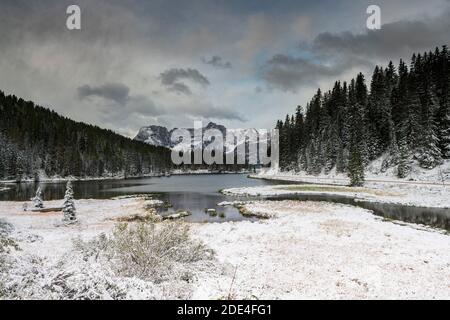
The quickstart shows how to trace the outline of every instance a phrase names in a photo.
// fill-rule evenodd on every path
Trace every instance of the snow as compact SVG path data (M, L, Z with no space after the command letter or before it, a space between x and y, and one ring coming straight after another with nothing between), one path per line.
M16 241L20 247L20 251L11 250L9 257L14 261L13 268L7 272L6 284L21 291L19 298L33 298L58 299L64 298L121 299L188 299L191 295L193 285L192 281L183 280L177 270L165 270L169 273L173 272L173 278L158 284L138 278L115 275L109 264L104 264L91 257L87 258L74 250L74 243L81 241L98 241L100 234L110 234L115 225L124 218L148 214L146 209L160 203L159 200L147 200L143 198L127 198L115 200L76 200L78 223L69 225L64 224L62 212L39 213L23 212L21 202L0 202L0 222L8 222L14 227L10 237ZM215 260L192 263L192 270L188 276L194 279L203 272L217 272ZM46 201L48 207L60 206L63 201ZM4 278L5 274L0 274L0 287ZM58 285L60 279L63 285Z
M202 149L204 146L209 144L209 143L203 134L202 141L172 141L172 133L178 128L174 128L170 130L165 127L154 125L142 127L134 139L134 140L141 141L150 145L166 147L175 151L184 151L193 149L195 150ZM249 143L249 146L258 144L258 133L257 129L228 129L221 125L210 122L202 129L202 133L209 129L215 129L220 131L223 136L223 148L226 153L234 152L240 146L247 142ZM236 142L227 139L227 134L235 135L236 139ZM193 138L194 133L194 128L184 128L190 132Z
M436 230L411 224L387 222L363 209L349 206L321 202L273 201L229 202L222 205L238 204L253 214L272 218L253 222L249 221L191 224L191 236L202 241L215 251L217 262L211 261L209 265L201 264L193 270L195 276L192 283L175 281L156 284L136 278L117 277L96 262L86 262L78 256L69 255L62 265L55 263L70 252L74 239L90 240L102 233L110 233L118 218L145 214L145 207L154 205L159 200L136 197L112 200L76 200L78 223L68 226L62 224L62 212L46 213L23 212L21 202L0 202L0 221L4 220L15 226L11 236L16 239L22 250L13 254L19 259L19 265L12 272L16 280L33 276L36 271L29 259L42 259L47 267L43 270L44 279L37 279L45 284L50 279L57 279L61 268L73 274L71 286L85 289L92 298L102 298L151 299L155 298L200 299L246 298L253 299L361 299L374 298L397 299L401 298L414 299L426 298L437 299L450 299L450 237ZM46 207L60 207L63 201L46 201ZM57 294L49 298L61 298ZM123 297L119 293L127 292Z
M53 176L49 177L44 175L40 176L38 182L41 183L52 183L72 181L94 181L113 180L117 180L131 178L154 177L158 176L161 174L159 173L154 173L146 174L135 176L130 175L126 176L122 174L105 174L101 177L92 177L86 176L82 177L68 176L62 177L58 175ZM19 183L35 182L37 180L33 178L22 178ZM15 184L18 182L15 180L0 180L1 183L10 184Z
M257 196L300 195L310 195L314 194L329 195L344 195L361 200L381 202L423 207L442 208L450 208L450 186L410 184L402 184L372 183L370 188L366 187L362 188L354 188L342 186L335 186L315 184L314 185L308 184L271 185L251 187L231 188L222 190L223 193L232 195ZM273 179L278 180L283 179L283 176L274 176ZM287 177L286 180L293 181Z
M15 230L12 236L20 240L25 239L31 235L42 240L35 242L21 242L21 247L23 251L37 254L48 257L59 257L71 247L72 243L72 239L79 238L87 240L101 233L110 231L115 223L114 219L118 218L142 213L142 209L146 201L142 199L102 200L84 199L86 200L76 200L78 223L67 227L62 221L63 217L63 212L57 212L39 213L33 212L24 212L22 206L23 202L0 201L0 219L2 218L14 226ZM64 200L44 202L46 207L61 207Z
M446 160L439 166L430 170L423 169L416 165L412 167L410 175L404 179L400 179L396 177L395 168L389 168L385 172L381 172L383 159L382 157L372 162L366 169L364 188L353 189L343 188L341 190L332 192L325 192L330 194L336 193L343 194L369 201L378 201L408 205L446 208L450 208L450 160ZM283 182L298 183L302 186L302 184L307 183L318 184L323 186L328 185L345 186L349 185L349 180L346 174L342 173L336 173L335 168L329 172L316 175L310 175L305 172L280 172L272 169L262 170L257 175L250 175L251 178L256 178ZM229 189L223 191L226 193L256 195L263 195L265 196L287 194L323 194L324 192L304 192L287 190L286 186L269 186L250 188Z
M411 167L411 171L407 177L402 179L397 177L396 167L390 167L382 171L383 156L369 163L365 170L365 174L366 186L379 183L396 183L400 184L405 183L435 184L442 185L450 185L450 160L444 160L442 164L432 169L423 169L415 162ZM348 185L350 181L346 173L337 173L335 168L326 173L323 171L317 175L311 175L303 171L286 171L281 172L272 168L267 168L260 171L255 177L268 179L292 181L312 183L322 183L342 185Z
M236 299L373 299L450 299L450 236L428 229L421 229L411 225L401 226L391 222L385 222L363 209L343 205L312 202L284 201L277 202L259 201L246 205L246 209L275 216L271 219L252 222L246 221L196 225L195 235L204 241L217 252L217 259L229 267L227 274L214 278L205 279L195 293L194 298L215 299L230 296ZM230 291L234 270L237 274Z

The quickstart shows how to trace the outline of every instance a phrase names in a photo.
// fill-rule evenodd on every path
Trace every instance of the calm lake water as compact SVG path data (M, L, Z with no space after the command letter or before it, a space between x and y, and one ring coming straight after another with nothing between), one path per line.
M119 196L138 194L154 194L154 198L166 201L171 204L171 208L159 212L164 215L173 213L179 210L188 210L193 214L185 218L186 221L195 222L215 222L249 220L256 220L257 218L242 216L237 209L231 206L222 207L216 205L220 202L238 200L238 196L227 196L220 193L220 189L235 187L247 187L272 184L280 184L284 182L258 179L249 179L246 174L207 174L203 175L176 175L169 177L159 177L119 180L97 181L73 181L74 194L76 199L107 199ZM321 201L341 203L362 207L372 211L376 214L387 218L428 225L445 229L450 231L450 209L438 208L427 208L363 201L357 201L352 197L340 195L323 195L286 195L266 198L270 200L294 199L304 201ZM36 189L40 186L43 192L44 200L56 200L64 197L66 183L25 183L8 185L11 189L0 193L0 200L19 201L27 201L35 195ZM208 208L214 208L219 213L224 213L226 217L212 216L204 212Z
M173 207L165 210L161 214L169 214L181 210L188 210L193 214L184 220L193 222L220 221L255 220L255 218L243 217L235 207L218 207L217 203L236 200L236 197L226 196L220 193L220 189L235 187L266 185L276 183L258 179L249 179L246 174L207 174L203 175L174 175L170 177L159 177L101 181L73 181L73 187L75 199L107 199L118 196L138 194L155 194L155 198L169 202ZM40 186L42 190L44 200L51 200L64 199L66 182L58 183L26 183L7 185L12 189L0 193L0 200L19 201L27 201L35 195L36 189ZM225 219L218 216L212 217L204 212L208 208L213 208L220 212L225 213Z

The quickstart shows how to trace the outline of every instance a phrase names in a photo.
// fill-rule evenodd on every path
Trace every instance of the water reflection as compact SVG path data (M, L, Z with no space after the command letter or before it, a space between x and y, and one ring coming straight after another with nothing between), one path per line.
M174 213L178 210L188 210L193 214L185 218L186 221L195 222L212 222L246 220L255 220L254 218L244 217L233 207L218 207L217 203L234 200L234 197L223 195L217 191L225 188L263 185L276 183L257 179L249 179L243 174L215 174L211 175L184 175L167 177L118 180L86 181L73 181L73 187L75 199L107 199L118 196L137 194L155 194L157 198L170 203L173 207L167 208L161 214L169 214ZM0 200L19 201L27 201L33 197L38 187L42 189L44 201L62 199L64 198L66 182L57 183L26 183L10 185L11 189L5 192L0 193ZM209 208L215 208L218 216L211 216L204 211ZM223 218L218 214L223 212Z

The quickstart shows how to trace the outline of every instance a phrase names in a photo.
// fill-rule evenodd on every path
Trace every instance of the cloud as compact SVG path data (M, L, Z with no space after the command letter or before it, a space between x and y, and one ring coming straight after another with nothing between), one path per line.
M380 1L383 22L402 21L385 24L380 32L365 32L366 5L349 0L313 2L288 0L274 1L239 1L235 0L210 2L202 0L182 1L97 0L76 0L82 11L82 31L69 31L66 27L66 9L70 2L58 0L28 1L1 0L0 19L0 74L9 76L0 78L0 89L47 106L68 117L123 132L129 132L164 118L181 124L192 117L206 115L223 119L222 123L230 127L243 118L240 112L248 116L248 126L259 126L285 114L293 105L302 104L307 100L305 86L329 87L335 79L346 79L350 75L374 63L385 63L387 58L408 58L412 53L448 42L449 17L444 18L442 0L423 1L417 0ZM231 60L233 72L218 72L221 66L226 67ZM420 16L420 22L405 22ZM299 42L306 42L308 46L299 48ZM337 33L341 30L351 30L353 33ZM436 19L426 19L427 13ZM270 87L276 90L263 90ZM176 66L181 69L169 69Z
M222 69L231 69L232 67L232 66L231 62L227 61L226 62L219 56L215 55L208 59L202 58L202 62L206 64L211 65L217 68Z
M81 86L77 88L78 98L81 100L94 96L113 101L121 105L125 105L129 99L129 93L130 89L126 85L119 83L107 83L102 85L93 87L86 85Z
M230 108L215 106L210 103L206 102L199 101L195 101L195 102L187 106L180 108L178 108L180 112L184 112L194 117L198 117L215 119L222 120L237 120L241 122L245 122L246 118L236 111Z
M183 83L179 82L176 82L169 86L168 90L171 91L178 93L186 94L187 95L191 95L192 93L189 87Z
M218 107L207 101L196 96L192 96L181 99L175 99L173 103L162 102L162 104L155 104L153 100L143 94L135 95L130 95L130 89L127 85L119 83L107 83L102 85L94 86L85 85L78 87L77 93L80 100L84 100L93 97L102 98L98 100L90 101L91 107L95 107L98 111L98 117L106 124L112 127L122 124L121 132L132 132L134 128L150 123L154 123L175 116L184 115L187 119L196 118L245 121L244 117L237 112L229 108ZM171 87L179 91L186 90L190 88L183 88L183 84L174 82Z
M399 21L382 25L381 30L369 30L364 33L356 34L349 32L344 32L335 34L327 32L319 34L315 39L313 43L313 50L316 52L322 51L329 52L340 55L349 55L366 58L387 59L392 59L400 57L407 58L414 52L431 50L436 46L440 46L449 43L450 17L450 9L443 12L440 16L433 19L426 19L422 21Z
M204 88L210 84L209 80L202 74L196 69L189 68L185 69L179 68L173 68L168 70L167 70L160 74L160 78L161 82L164 86L168 87L168 90L180 93L187 94L192 94L189 86L179 80L187 80L193 83L198 84Z
M419 21L400 21L384 24L380 30L368 30L362 33L343 32L339 33L324 32L319 34L310 42L302 42L296 54L276 54L266 61L261 68L260 77L266 82L269 87L285 91L296 92L303 87L318 87L321 80L336 80L342 77L344 73L355 69L366 72L370 70L377 64L385 64L390 60L407 59L415 52L434 50L434 46L440 46L449 43L448 32L450 28L450 10L446 10L433 19L426 19Z
M102 120L111 123L119 123L125 119L126 119L129 125L133 122L133 118L152 117L164 114L166 111L161 108L156 106L152 100L143 95L130 95L130 89L127 85L120 83L106 83L106 84L95 86L84 85L77 88L77 92L79 100L84 100L93 97L101 98L102 100L93 102L100 113Z
M262 70L262 77L271 88L279 89L283 91L297 92L300 87L317 87L319 80L325 77L335 77L342 73L348 66L348 63L344 61L337 61L332 64L326 65L321 62L315 62L310 59L281 54L277 54L267 61Z

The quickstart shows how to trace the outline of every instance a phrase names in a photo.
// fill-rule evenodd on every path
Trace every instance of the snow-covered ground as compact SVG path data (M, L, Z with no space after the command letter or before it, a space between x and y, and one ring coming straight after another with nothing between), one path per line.
M69 225L62 224L62 212L49 212L43 213L24 211L21 202L0 201L0 240L4 239L1 230L10 230L7 235L9 239L13 239L20 249L11 248L6 258L0 241L0 297L34 299L88 298L99 299L187 299L192 296L194 279L203 272L222 273L215 260L207 259L198 261L175 264L161 264L164 270L159 271L169 279L161 282L151 281L138 276L127 276L115 273L108 256L99 258L95 251L103 252L106 248L103 244L102 233L110 238L119 222L128 222L155 215L147 210L162 203L155 199L148 200L142 197L130 198L123 197L112 200L76 200L78 223ZM46 208L61 206L61 201L46 201ZM125 250L124 254L129 256L125 260L133 259L137 255L131 250ZM167 224L158 223L155 228L161 228ZM4 260L12 267L5 267ZM76 243L82 243L81 250L79 244L76 249ZM149 257L153 259L152 253L148 252ZM179 246L170 249L180 250Z
M130 216L143 213L144 205L149 202L141 198L127 198L129 199L111 200L95 200L91 199L81 200L76 200L77 215L79 223L69 226L65 226L62 222L62 212L51 212L43 213L27 211L23 211L22 202L0 201L0 218L12 224L15 228L12 236L18 240L23 251L28 251L48 257L59 257L69 249L72 244L70 240L80 237L81 239L88 240L101 233L110 231L114 224L116 219L122 217ZM45 206L49 208L62 206L63 200L59 201L46 201ZM32 238L40 241L27 241Z
M96 264L85 265L83 261L68 261L73 281L80 281L77 287L82 287L98 277L108 279L129 290L128 298L192 298L220 299L227 298L274 299L329 298L334 299L349 298L354 299L377 298L436 298L450 299L450 237L436 230L402 223L387 222L363 209L343 205L318 202L280 201L255 201L244 205L246 210L258 215L271 216L271 218L252 222L247 221L233 222L192 224L190 233L193 238L200 240L215 251L217 259L207 264L201 264L192 271L196 273L192 283L179 282L154 284L134 278L112 277ZM0 221L11 223L14 229L11 235L23 250L12 253L22 261L14 272L15 279L35 271L26 257L30 255L55 263L72 248L74 239L90 240L102 233L109 233L119 218L145 214L145 207L153 205L154 201L141 198L121 198L114 200L76 200L79 223L68 227L61 223L62 213L39 213L23 212L21 202L0 202ZM48 201L47 207L60 206L61 201ZM48 273L55 273L54 266ZM100 296L111 297L100 292ZM48 280L42 279L43 286ZM170 294L171 287L176 293Z
M289 185L271 185L250 187L232 188L222 190L223 194L254 196L269 196L301 194L345 195L356 199L389 203L394 203L413 206L443 208L450 208L450 186L432 185L400 184L373 184L371 188L354 188L343 186L335 186L315 184L291 184Z
M380 184L403 184L436 185L450 185L450 160L446 160L440 165L432 169L424 169L415 163L411 166L411 170L407 177L401 179L397 177L396 167L390 167L383 170L383 163L384 157L380 157L369 164L365 170L365 185L369 187L376 186ZM346 173L337 173L334 168L327 173L323 172L317 175L311 175L303 171L295 172L296 171L282 172L271 168L267 169L263 169L256 175L251 176L255 178L259 178L310 183L318 183L342 185L348 185L350 181Z
M50 177L42 173L38 177L39 183L51 183L73 181L95 181L112 180L116 180L134 178L139 178L156 177L161 175L161 173L152 173L134 176L132 175L125 176L124 174L106 174L100 177L84 177L68 176L62 177L58 175L52 176ZM22 178L20 181L21 183L34 182L37 180L34 178ZM10 184L14 184L18 182L15 180L0 180L1 183Z
M422 298L439 299L450 299L450 237L430 229L423 229L413 225L401 225L384 221L363 209L337 204L310 202L286 201L277 202L259 201L246 205L246 210L276 216L270 219L253 222L244 221L197 225L195 234L215 250L220 261L232 265L236 275L230 291L232 280L228 276L204 280L193 297L200 298L218 298L226 291L232 298L277 299L417 299Z

